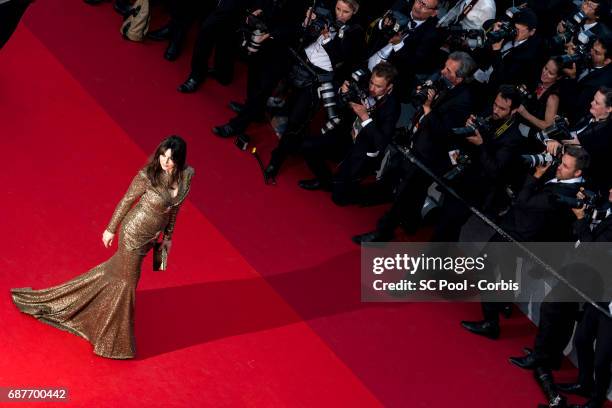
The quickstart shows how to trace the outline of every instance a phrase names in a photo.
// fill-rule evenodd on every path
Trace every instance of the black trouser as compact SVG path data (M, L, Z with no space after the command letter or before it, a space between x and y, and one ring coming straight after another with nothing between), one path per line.
M465 224L472 214L472 213L466 204L460 201L452 195L445 192L440 217L436 224L431 241L436 242L458 242L460 235L462 226Z
M612 319L602 313L589 304L586 304L584 314L576 330L575 339L575 343L578 357L579 373L579 383L587 387L593 387L592 399L599 402L605 401L608 388L609 388L612 375L611 371L612 355ZM595 347L592 346L595 341L596 343Z
M579 306L574 302L543 302L540 307L540 317L537 334L534 345L534 356L540 366L551 369L558 368L563 357L563 351L571 339Z
M253 55L249 56L248 62L247 85L247 94L244 106L241 112L228 123L238 132L243 132L248 126L252 122L264 114L267 100L270 96L281 79L286 76L288 68L288 58L287 51L281 49L276 48L268 50L262 50Z
M15 30L20 20L30 3L30 0L12 0L6 3L0 4L0 49L4 46Z
M343 126L337 128L332 131L322 135L306 138L303 143L301 149L306 163L316 179L324 183L331 184L333 174L326 162L330 160L338 162L342 160L346 155L351 145L350 130Z
M215 10L205 18L199 31L192 55L191 68L191 72L190 76L199 81L203 80L208 71L208 62L214 48L215 52L213 66L219 75L225 78L229 81L233 76L234 61L235 57L236 30L239 12L231 13L224 11Z
M289 154L298 151L302 143L304 134L308 127L319 106L319 99L317 91L318 83L314 83L310 86L302 88L293 88L292 93L289 98L289 113L287 127L277 146L272 152L270 164L274 166L278 169L286 159Z
M397 226L401 224L409 231L413 231L417 229L421 220L421 210L427 196L427 191L432 182L431 178L413 164L407 160L403 163L404 169L404 178L398 189L398 193L391 207L379 220L377 224L377 231L380 236L392 237Z

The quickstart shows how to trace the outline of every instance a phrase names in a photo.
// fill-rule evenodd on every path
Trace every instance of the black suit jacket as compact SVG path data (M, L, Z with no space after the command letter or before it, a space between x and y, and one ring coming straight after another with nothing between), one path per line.
M491 132L483 134L483 144L476 146L472 145L465 141L460 141L467 147L461 147L460 150L467 153L472 159L472 163L454 182L465 198L486 211L495 210L500 206L503 198L507 197L505 187L513 181L517 174L521 172L518 165L520 161L520 155L524 153L525 141L518 128L518 124L516 120L506 131L499 136L494 136L495 129ZM507 199L503 201L507 204Z
M327 53L331 61L334 71L334 79L339 83L343 83L358 66L364 58L365 42L365 33L361 25L352 19L345 24L343 32L342 39L338 33L335 38L322 46Z
M536 36L532 36L523 43L511 49L502 57L502 51L494 51L489 48L483 51L479 59L484 67L493 66L493 71L489 80L490 87L495 91L501 84L510 84L517 85L524 84L532 88L537 79L546 56L542 52L543 48L540 39Z
M376 108L372 115L372 121L361 130L358 136L366 145L364 146L368 152L378 152L382 155L387 146L394 136L396 125L400 115L400 103L394 92L393 92L378 100Z
M592 230L590 229L591 219L588 217L576 220L573 225L573 231L577 238L582 242L612 242L612 216L608 216L603 220Z
M438 50L440 46L440 37L436 27L438 20L436 16L428 19L409 33L403 42L403 47L398 51L393 50L388 59L398 70L399 76L396 82L396 90L403 101L410 95L410 91L414 88L416 84L415 75L419 74L423 75L428 74L435 70L439 67L440 59ZM388 39L383 36L381 31L376 27L373 31L368 43L367 56L368 59L389 43Z
M565 242L573 241L572 226L575 217L569 208L555 199L557 195L575 197L583 183L551 183L545 184L544 180L546 175L539 179L529 175L526 179L523 187L508 213L504 216L501 225L503 229L516 239L523 242L552 242L556 241Z
M570 102L568 112L570 113L570 117L574 122L589 113L590 104L598 88L602 86L612 86L612 64L608 64L607 66L594 70L578 81L572 81L568 83L567 95L566 99Z
M413 137L412 146L412 152L433 170L439 173L448 169L451 163L448 154L449 148L453 142L450 136L452 128L464 126L467 118L473 110L474 98L471 85L462 83L440 96L433 102L431 112L422 118ZM419 115L417 111L417 120Z
M600 191L606 195L609 188L612 187L612 171L610 171L610 161L612 157L612 117L607 120L592 122L578 135L578 140L581 146L589 153L590 159L589 167L585 173L587 184L590 188ZM585 117L574 127L579 130L586 125L591 117Z

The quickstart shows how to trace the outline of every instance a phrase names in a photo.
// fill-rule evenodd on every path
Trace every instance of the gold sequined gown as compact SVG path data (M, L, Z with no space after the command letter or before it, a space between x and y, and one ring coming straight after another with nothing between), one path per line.
M194 173L192 167L187 167L179 184L178 192L174 198L168 187L168 176L164 173L162 186L153 187L143 169L136 175L126 193L115 209L107 230L114 233L121 223L117 252L107 261L65 283L46 289L19 288L11 289L13 301L22 312L33 316L41 321L85 338L94 346L94 353L107 358L126 359L135 357L134 316L135 291L139 278L143 259L161 233L167 238L171 237L179 209L189 191L191 178Z

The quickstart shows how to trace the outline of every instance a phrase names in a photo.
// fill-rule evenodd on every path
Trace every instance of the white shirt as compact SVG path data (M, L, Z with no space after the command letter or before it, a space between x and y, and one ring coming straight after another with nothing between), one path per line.
M479 0L460 23L464 29L481 29L485 21L495 18L496 12L496 5L494 0ZM450 9L447 14L440 19L439 26L447 26L453 23L459 16L462 13L466 6L470 4L471 0L464 0L458 2L455 6Z
M557 178L554 178L546 182L545 184L558 183L569 184L580 183L584 182L584 179L581 177L576 177L578 178L574 178L565 180L557 180Z
M311 63L317 67L329 72L333 71L333 66L330 58L323 46L329 42L335 37L337 33L332 31L328 39L321 35L316 40L305 49L305 53L308 59Z

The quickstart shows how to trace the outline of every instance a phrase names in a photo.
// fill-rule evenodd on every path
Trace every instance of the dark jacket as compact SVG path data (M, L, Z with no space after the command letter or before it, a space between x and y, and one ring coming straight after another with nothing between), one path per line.
M452 141L450 136L452 128L464 126L467 118L473 110L474 98L470 84L461 83L436 99L433 103L431 112L422 118L413 137L412 151L418 157L429 167L437 172L442 172L449 168L450 164L448 153ZM416 120L419 115L417 111Z
M439 68L440 62L439 52L440 42L440 37L436 27L438 20L436 16L427 20L410 32L403 42L403 47L398 51L393 50L387 60L394 65L398 70L399 76L396 82L396 91L401 100L406 100L416 85L415 75L426 75ZM367 54L368 59L388 44L388 40L377 27L372 32L368 45Z
M567 111L570 115L570 119L574 122L581 118L589 112L591 102L597 90L602 86L612 86L612 64L608 64L607 66L594 70L580 80L572 81L568 83L567 94L566 100L569 104Z
M367 142L367 152L379 152L381 157L384 151L391 140L395 132L396 125L400 115L400 104L394 92L382 97L377 103L372 116L373 121L364 127L357 137Z
M589 167L585 173L587 184L591 189L597 190L607 194L608 189L612 186L612 173L610 163L612 156L612 117L607 120L589 123L586 129L581 132L578 136L578 140L581 146L589 153L590 159L590 163ZM580 130L591 119L587 117L578 122L575 128Z
M507 214L503 217L501 225L503 229L520 242L554 242L573 241L572 226L575 217L567 205L557 202L556 195L575 197L582 183L551 183L545 184L545 175L538 179L528 174L521 191Z
M334 71L334 81L341 83L350 76L350 75L358 66L364 58L365 42L365 33L362 27L351 18L341 29L339 33L330 41L323 46L331 61Z

